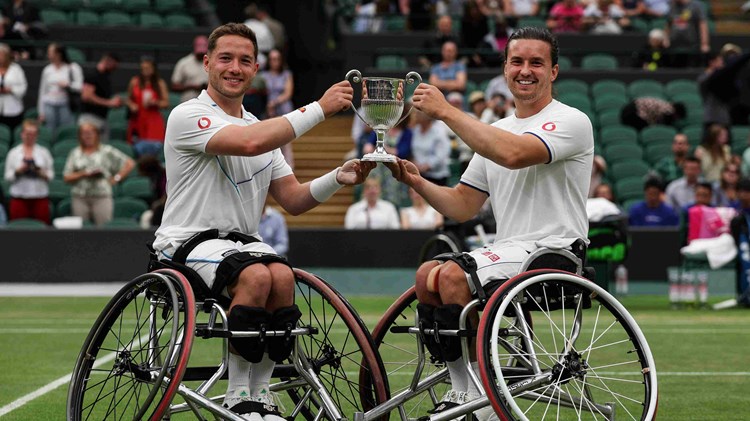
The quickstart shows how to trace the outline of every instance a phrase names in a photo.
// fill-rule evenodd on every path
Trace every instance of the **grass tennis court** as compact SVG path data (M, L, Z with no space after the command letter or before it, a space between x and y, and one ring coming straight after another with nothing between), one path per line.
M750 379L747 351L750 340L750 316L745 309L732 309L719 312L699 309L671 311L665 297L657 296L626 297L622 300L642 327L656 359L660 392L658 419L665 420L736 420L745 418L747 389ZM91 325L109 298L12 298L2 297L0 301L0 319L3 323L0 345L0 412L2 420L59 420L64 418L67 382L23 404L17 400L54 382L61 379L72 371L76 356ZM368 326L373 327L394 297L348 297ZM14 403L18 407L8 412L9 404ZM715 302L726 297L714 297Z

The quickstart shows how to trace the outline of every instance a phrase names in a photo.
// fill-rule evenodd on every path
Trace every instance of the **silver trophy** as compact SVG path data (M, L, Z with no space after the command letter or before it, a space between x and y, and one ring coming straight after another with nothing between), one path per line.
M352 108L360 119L374 130L377 137L375 151L362 157L361 161L390 162L396 162L396 156L387 153L384 146L384 139L385 133L405 119L410 114L411 109L400 119L404 106L405 84L421 83L423 78L416 72L409 72L404 79L377 77L369 77L363 78L359 70L350 70L346 75L346 79L353 85L362 83L361 113L352 103Z

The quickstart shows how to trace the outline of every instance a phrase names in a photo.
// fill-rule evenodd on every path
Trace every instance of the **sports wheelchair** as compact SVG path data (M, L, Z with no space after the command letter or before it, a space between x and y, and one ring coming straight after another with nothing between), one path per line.
M478 288L476 296L461 312L457 330L421 325L414 286L402 294L386 312L372 332L373 339L385 366L392 398L372 410L355 414L355 420L375 419L397 407L402 420L413 420L427 413L450 388L448 371L444 363L426 355L423 344L430 335L439 341L440 336L458 336L464 361L470 361L470 347L475 344L480 377L466 363L470 379L485 395L429 417L431 421L451 420L465 416L490 404L500 420L577 420L654 420L657 406L657 379L653 357L645 338L634 319L622 305L605 290L594 283L592 269L584 267L586 247L580 239L573 246L573 251L542 248L529 255L517 277ZM363 390L374 388L376 379L363 372L359 382ZM434 257L437 261L455 260L469 274L472 269L453 257L460 254L447 253ZM469 326L469 314L475 309L481 311L478 326Z
M294 269L296 286L295 301L303 315L296 328L283 331L231 331L227 329L228 298L214 295L192 269L173 261L157 261L152 258L148 272L130 281L107 304L90 331L77 360L68 391L67 420L119 419L169 419L187 413L200 420L211 419L243 420L240 416L221 406L223 394L212 395L211 390L219 380L226 378L230 337L291 336L295 341L294 351L288 360L275 366L270 390L278 394L289 418L342 420L350 413L368 410L387 399L388 387L381 361L375 350L368 330L356 312L344 298L323 280L300 269ZM357 376L362 373L373 379L373 386L366 391L359 391ZM197 341L216 337L221 341ZM216 366L217 354L222 357Z

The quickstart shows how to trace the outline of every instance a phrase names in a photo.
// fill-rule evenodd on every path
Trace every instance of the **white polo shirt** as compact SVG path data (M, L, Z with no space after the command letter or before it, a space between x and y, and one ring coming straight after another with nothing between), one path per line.
M577 238L588 239L588 222L585 205L590 182L594 148L593 128L588 117L578 110L554 100L534 116L522 119L512 115L496 122L494 126L516 134L529 133L545 144L549 152L550 159L548 163L514 170L503 167L477 154L472 159L460 182L488 194L497 224L496 243L515 243L529 252L541 246L556 248L568 247Z
M213 228L219 229L221 236L233 230L257 236L260 218L271 181L292 174L292 170L285 161L279 149L253 157L209 155L205 152L206 146L211 137L225 127L231 125L247 126L258 122L257 118L243 109L243 118L230 117L218 106L204 90L198 97L179 105L171 112L167 124L164 148L167 177L167 200L162 222L156 233L154 248L158 251L178 246L193 234Z

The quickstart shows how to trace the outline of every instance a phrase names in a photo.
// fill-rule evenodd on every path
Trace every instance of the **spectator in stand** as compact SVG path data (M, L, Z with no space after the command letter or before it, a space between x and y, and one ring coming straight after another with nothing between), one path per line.
M374 0L366 4L358 3L355 10L356 17L353 26L354 33L378 33L382 31L384 27L384 22L383 17L395 11L389 0Z
M272 49L268 54L268 70L261 72L260 75L265 81L266 89L267 93L266 118L271 118L283 115L293 111L294 107L291 100L294 92L294 85L293 76L290 70L285 67L285 61L280 51L276 49ZM294 158L293 153L291 141L280 148L286 161L293 170L294 167Z
M547 22L547 26L553 33L576 32L582 32L584 9L576 0L562 0L552 5Z
M72 199L71 208L73 216L79 216L86 220L91 220L96 226L100 226L111 220L113 216L113 201L112 190L113 186L121 182L134 168L134 161L114 147L101 143L98 128L92 123L81 123L79 127L79 145L69 153L65 165L63 175L65 182L72 185L71 192Z
M412 147L413 131L409 126L411 118L404 118L405 113L409 111L405 109L402 115L403 120L398 124L387 132L384 137L384 146L387 153L391 154L403 159L411 159L412 155ZM379 165L372 170L370 174L381 182L381 198L391 203L398 204L404 203L408 198L408 192L405 186L390 176L390 171L383 165ZM375 149L377 135L371 130L365 136L367 137L361 154L372 153Z
M641 68L645 70L654 71L669 65L668 60L668 54L665 48L665 34L663 30L657 28L650 30L647 43L644 48L635 54L635 67Z
M717 182L720 178L722 169L732 161L731 149L729 145L729 133L726 127L719 124L713 124L707 129L702 142L696 149L694 153L695 157L701 161L701 169L704 179L709 182Z
M716 122L728 126L739 124L744 125L748 124L748 114L750 114L750 53L742 54L741 48L734 44L728 43L723 46L718 55L712 55L707 68L698 78L701 93L704 103L704 127Z
M644 17L651 19L652 18L666 18L670 10L670 6L671 0L644 0Z
M198 96L202 90L206 88L208 81L208 76L203 66L203 56L207 53L208 41L207 37L203 35L199 35L194 38L193 43L193 52L181 58L176 64L173 71L171 79L171 88L173 92L181 93L180 101L184 102Z
M672 125L677 121L685 117L686 111L684 104L680 103L671 103L663 99L651 97L641 97L633 100L622 108L620 117L623 124L630 126L639 131L648 126L656 124Z
M662 182L657 178L648 178L644 184L644 200L633 205L628 210L630 226L678 226L680 222L679 216L673 207L664 202L663 197L664 190Z
M622 0L621 5L626 16L630 18L639 18L643 16L646 9L644 0Z
M721 177L718 183L715 183L714 188L717 198L716 205L720 207L730 207L742 211L738 195L738 183L741 177L739 166L733 163L728 163L722 170Z
M516 28L519 18L531 16L538 16L540 8L539 5L539 0L503 0L504 8L503 12L508 22L509 26Z
M623 30L629 28L630 22L623 9L613 0L598 0L589 4L584 11L583 28L590 33L595 34L621 34Z
M7 44L0 44L0 123L8 126L12 133L17 126L22 122L24 109L23 99L26 93L28 86L24 70L19 64L14 62L12 56L10 48Z
M736 213L735 208L718 207L714 207L712 200L715 196L715 192L711 183L705 182L699 182L696 187L695 192L694 202L685 209L687 216L687 242L689 243L693 240L703 238L713 238L729 231L729 223Z
M597 197L596 193L599 186L607 183L603 183L603 177L607 170L607 164L605 159L601 155L595 154L593 161L591 177L589 192L589 197ZM608 184L607 187L611 192L611 188Z
M402 229L426 229L433 230L442 226L444 222L444 217L428 204L413 188L409 188L409 196L413 206L403 208L400 212L401 224Z
M480 117L480 121L481 121L487 124L492 124L503 118L507 117L513 113L513 108L510 103L502 93L496 92L491 96L489 101L487 101L487 105Z
M401 14L407 17L407 26L409 30L418 31L424 31L429 29L434 13L434 0L399 0L399 9Z
M665 46L673 51L674 65L680 67L693 67L701 63L701 55L709 52L710 48L709 32L706 14L702 4L692 0L675 0L665 28L666 36Z
M54 176L53 159L48 149L36 143L39 130L37 123L33 120L27 119L22 123L21 138L21 144L11 149L6 158L4 176L5 180L10 183L9 191L10 196L9 219L32 218L50 224L49 182Z
M286 257L289 249L289 237L286 222L283 215L277 210L265 203L258 227L258 232L263 242L271 246L278 255Z
M489 25L487 17L482 12L477 0L467 0L464 7L464 12L461 21L461 44L463 48L471 50L477 48L483 38L489 31Z
M96 65L95 69L84 73L84 83L81 95L81 113L78 119L79 126L85 123L93 124L100 131L100 140L106 142L109 138L109 130L107 122L107 117L109 109L122 107L124 103L123 99L114 94L111 79L111 73L116 70L119 64L119 57L112 53L104 53Z
M132 77L128 86L128 96L126 103L130 112L127 133L127 141L132 145L137 156L146 155L158 155L163 147L165 132L165 121L160 111L169 107L167 84L160 76L153 59L149 57L142 57L140 61L140 71L138 75Z
M602 182L596 186L593 190L592 198L603 198L615 204L618 202L614 194L614 192L610 184Z
M430 69L433 64L440 62L441 58L439 51L444 44L449 41L453 42L457 45L460 45L458 37L453 34L452 19L450 15L443 15L438 18L436 24L437 31L434 36L425 40L422 46L423 50L428 53L419 57L419 62L421 67L426 70Z
M654 165L654 168L666 185L677 179L683 176L683 165L688 155L690 147L688 139L686 135L682 133L676 133L672 142L672 156L666 156L657 161Z
M78 63L71 63L68 58L66 48L57 43L51 43L47 49L47 55L49 62L42 71L39 86L37 109L39 122L43 123L53 134L61 126L73 124L74 116L70 104L70 95L80 95L83 85L83 71Z
M438 122L421 111L415 110L415 124L413 128L413 135L412 146L413 162L417 167L424 178L433 183L442 186L446 186L450 175L449 161L450 163L451 144L446 130L442 122Z
M513 32L504 16L500 14L493 17L494 23L494 30L485 35L477 47L477 51L472 55L471 62L472 66L477 67L498 67L502 66L504 59L504 51L510 36Z
M393 203L380 199L381 188L380 181L374 177L370 177L364 181L363 198L349 207L345 216L345 229L400 229L400 224L399 215Z
M30 40L39 39L45 37L47 32L41 24L41 20L39 12L36 6L24 0L12 0L7 5L2 12L2 30L3 34L2 38L9 40ZM16 58L23 60L33 58L33 51L24 46L14 48Z
M285 51L286 41L286 34L284 25L279 21L273 18L270 14L267 7L262 4L258 4L257 9L255 13L256 19L263 23L269 30L272 35L274 42L273 47L281 51Z
M430 71L429 83L437 87L446 94L453 91L462 92L466 89L467 73L465 63L458 61L458 47L453 41L447 41L441 48L441 62L433 65Z
M150 204L150 208L141 215L140 224L143 229L148 229L160 226L166 200L166 170L158 158L152 155L146 155L138 158L137 165L139 175L148 178L151 183L152 195L155 199Z
M669 183L666 189L666 202L675 209L680 211L695 201L695 190L696 186L700 180L701 172L701 163L697 158L690 156L684 159L682 167L683 171L683 176Z
M468 113L479 120L487 106L487 104L485 100L485 96L483 92L479 91L475 91L470 94L468 99L469 107Z
M261 20L258 14L259 8L256 3L252 2L245 9L245 13L247 18L243 23L247 26L256 34L258 46L259 55L263 53L264 57L274 46L275 42L274 37L267 23Z
M485 93L485 98L489 100L497 94L501 94L504 99L512 98L512 94L508 86L507 81L504 74L501 74L493 78L489 81L484 93Z

